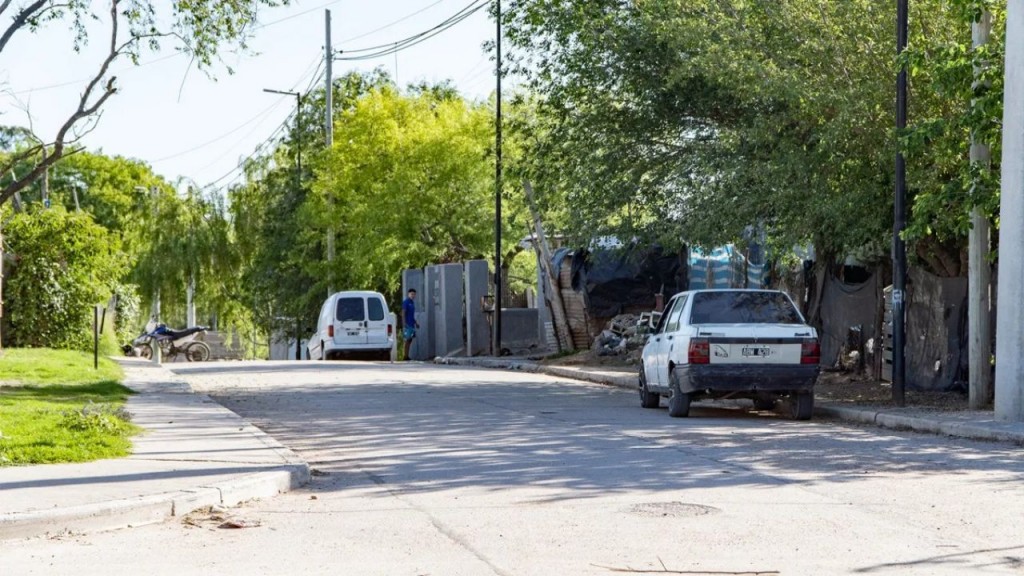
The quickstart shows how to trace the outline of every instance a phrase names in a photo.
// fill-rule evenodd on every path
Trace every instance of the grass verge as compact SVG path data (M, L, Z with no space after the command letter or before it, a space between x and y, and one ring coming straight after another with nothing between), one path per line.
M123 372L118 364L106 358L100 358L99 369L93 369L93 355L75 351L40 349L10 349L0 353L0 466L88 461L129 455L131 448L130 437L140 429L131 423L123 404L132 391L122 385Z

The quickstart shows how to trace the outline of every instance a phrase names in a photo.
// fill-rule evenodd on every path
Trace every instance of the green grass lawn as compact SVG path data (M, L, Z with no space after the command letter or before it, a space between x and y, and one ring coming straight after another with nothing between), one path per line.
M99 369L93 369L93 355L81 352L43 349L8 349L0 353L0 466L66 462L78 462L129 455L131 447L130 436L138 432L138 427L128 422L122 407L131 391L120 384L124 375L119 365L106 358L100 358Z

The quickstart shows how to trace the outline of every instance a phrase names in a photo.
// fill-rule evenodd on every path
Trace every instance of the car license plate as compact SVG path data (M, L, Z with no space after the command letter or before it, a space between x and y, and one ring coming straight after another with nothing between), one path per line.
M742 355L745 357L755 357L762 358L770 356L772 352L771 346L746 346L742 348Z
M348 330L347 335L352 336L357 336L361 333L358 331L349 331Z

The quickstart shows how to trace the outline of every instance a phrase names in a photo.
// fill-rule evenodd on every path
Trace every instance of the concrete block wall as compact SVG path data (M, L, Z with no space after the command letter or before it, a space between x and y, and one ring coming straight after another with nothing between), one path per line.
M427 360L433 357L430 353L429 346L431 338L423 338L429 325L429 321L425 312L425 303L429 302L425 282L425 271L420 269L406 269L402 275L402 296L403 302L410 289L415 289L417 293L417 320L421 327L419 335L413 342L410 352L411 359L422 360ZM402 318L397 329L401 333L405 318ZM396 313L401 314L401 308Z
M484 312L481 304L482 300L488 293L489 284L488 275L488 263L484 260L473 260L465 263L464 277L465 281L466 325L466 356L474 356L488 354L491 348L490 336L491 332L488 318L489 314Z

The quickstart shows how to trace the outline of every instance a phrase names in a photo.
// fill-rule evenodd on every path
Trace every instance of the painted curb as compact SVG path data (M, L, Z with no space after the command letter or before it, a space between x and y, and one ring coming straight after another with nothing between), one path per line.
M216 484L178 491L47 510L8 513L0 516L0 541L46 536L104 531L163 522L171 518L183 516L198 509L213 505L234 506L246 500L269 497L300 487L309 481L310 474L308 465L304 463L287 465Z
M1024 431L988 426L974 422L942 420L888 411L881 411L876 408L841 406L828 403L815 405L815 415L832 417L842 420L897 430L903 430L977 440L1004 442L1024 445ZM606 374L591 373L576 369L553 366L545 366L530 362L466 358L438 357L435 362L441 364L519 370L596 383L631 390L636 390L635 376L610 376Z

